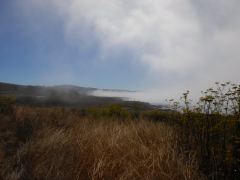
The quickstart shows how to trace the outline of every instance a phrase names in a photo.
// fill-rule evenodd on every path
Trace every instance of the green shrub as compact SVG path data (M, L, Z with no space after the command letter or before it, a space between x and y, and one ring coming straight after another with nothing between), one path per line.
M12 108L12 107L14 104L16 100L16 98L12 96L0 96L0 113L7 113L11 112Z

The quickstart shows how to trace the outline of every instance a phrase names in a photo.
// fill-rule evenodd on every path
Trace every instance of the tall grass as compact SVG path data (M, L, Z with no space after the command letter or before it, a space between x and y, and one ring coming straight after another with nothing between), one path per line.
M66 179L141 179L174 179L178 180L183 179L201 179L198 171L198 167L194 153L185 153L181 147L181 140L176 129L165 124L151 121L142 118L136 119L129 118L117 120L113 117L95 118L87 116L83 116L77 111L69 109L55 108L37 108L17 107L14 111L14 120L17 124L11 129L16 132L16 144L17 148L14 154L10 156L1 157L1 175L3 179L15 180L20 179L49 179L53 180ZM12 119L11 115L5 115ZM21 133L21 138L18 137Z

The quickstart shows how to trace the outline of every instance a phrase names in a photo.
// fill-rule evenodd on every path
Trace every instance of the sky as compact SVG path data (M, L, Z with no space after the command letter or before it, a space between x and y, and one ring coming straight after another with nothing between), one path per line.
M217 81L223 82L228 81L239 83L240 79L240 21L239 0L116 0L0 0L0 81L21 84L44 85L69 84L91 87L117 89L139 90L152 94L146 97L157 100L169 97L174 97L189 89L195 95L206 88L210 87Z

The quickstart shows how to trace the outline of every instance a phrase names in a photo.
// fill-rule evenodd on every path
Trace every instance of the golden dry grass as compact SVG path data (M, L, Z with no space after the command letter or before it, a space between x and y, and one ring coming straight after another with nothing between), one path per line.
M120 180L145 179L149 180L162 179L176 180L187 179L191 180L200 179L196 162L193 155L184 153L179 146L179 140L178 135L173 127L170 127L162 123L151 122L143 119L119 121L110 118L104 119L96 119L71 115L70 118L61 114L62 119L58 119L61 123L65 117L67 119L65 124L55 124L48 119L53 120L53 117L59 118L58 115L51 112L45 109L35 111L27 109L20 113L21 116L16 115L18 121L24 121L19 117L41 117L36 121L48 121L48 125L41 126L41 128L36 129L29 140L21 144L13 157L6 162L2 171L5 179L13 180L24 179L74 180L81 179L85 180L89 179L93 180L102 179L116 179ZM36 127L39 123L33 122ZM40 114L45 113L43 118Z

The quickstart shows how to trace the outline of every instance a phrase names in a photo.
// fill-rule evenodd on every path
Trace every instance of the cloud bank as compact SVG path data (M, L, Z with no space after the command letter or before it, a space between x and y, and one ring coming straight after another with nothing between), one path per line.
M97 42L100 50L99 59L104 61L111 60L111 57L118 54L131 53L134 63L140 63L145 65L148 72L149 78L161 78L165 77L169 82L162 87L161 84L150 87L146 84L146 88L156 88L161 90L161 92L180 92L185 89L201 90L198 88L205 88L217 81L230 81L239 82L240 73L239 69L240 65L240 54L239 50L240 44L240 13L239 9L240 5L240 0L205 0L201 1L195 0L110 0L44 0L40 1L24 0L25 7L50 9L64 22L65 41L81 48L83 45L89 48L92 41Z

